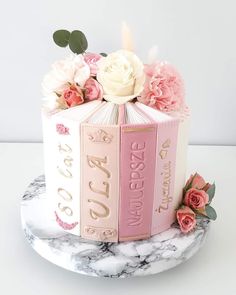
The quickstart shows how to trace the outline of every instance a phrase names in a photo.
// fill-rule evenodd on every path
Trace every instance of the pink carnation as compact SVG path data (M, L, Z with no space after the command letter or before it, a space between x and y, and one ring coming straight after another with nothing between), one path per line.
M184 105L184 84L182 79L180 75L172 65L163 62L160 62L149 65L145 65L146 80L144 85L144 89L141 95L138 99L141 102L157 109L165 112L169 112L181 109Z
M196 225L196 216L195 214L189 207L185 206L177 210L177 218L180 228L183 233L187 233L194 229Z
M95 79L91 77L86 81L84 86L85 90L85 99L90 101L93 100L97 99L101 100L103 96L103 92L102 87Z
M86 63L87 63L90 68L90 72L92 76L96 76L98 67L97 68L97 63L102 57L101 55L94 53L87 53L84 55L84 59Z

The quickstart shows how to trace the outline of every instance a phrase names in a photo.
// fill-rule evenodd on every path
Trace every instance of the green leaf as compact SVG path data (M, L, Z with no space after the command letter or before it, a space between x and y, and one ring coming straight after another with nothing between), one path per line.
M55 31L53 35L53 39L56 44L61 47L65 47L69 44L70 32L66 30L59 30Z
M101 56L106 57L107 55L108 54L101 52L103 53L100 53Z
M206 211L207 217L212 220L216 220L217 216L215 209L209 205L207 205L205 209Z
M82 31L74 30L76 31L72 31L72 33L70 35L69 42L69 46L73 53L80 54L85 52L88 46L87 40L85 36Z
M209 198L209 202L211 202L215 194L215 191L216 187L214 182L213 185L209 186L211 187L205 192L208 194Z
M206 215L202 214L198 214L197 213L196 218L201 219L206 219L208 217Z

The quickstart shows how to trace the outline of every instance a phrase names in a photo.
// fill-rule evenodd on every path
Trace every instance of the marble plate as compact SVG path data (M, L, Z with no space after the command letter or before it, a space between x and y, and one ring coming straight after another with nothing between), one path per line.
M176 224L170 229L147 240L131 242L113 243L99 242L89 241L63 231L56 223L48 205L48 199L45 192L45 180L43 175L35 179L28 187L22 199L21 208L21 212L22 224L25 235L32 248L43 257L53 263L68 270L87 275L101 277L117 277L121 278L153 274L161 272L176 266L185 261L195 254L202 245L209 229L209 224L208 220L202 220L198 222L196 230L188 235L183 235Z

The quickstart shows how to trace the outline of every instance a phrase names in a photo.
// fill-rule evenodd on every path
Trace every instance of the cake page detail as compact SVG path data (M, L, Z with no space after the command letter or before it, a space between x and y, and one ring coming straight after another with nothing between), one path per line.
M120 241L145 238L149 237L151 234L152 207L154 191L155 158L156 136L156 124L147 124L145 125L125 125L121 126L121 162L120 160L121 170L120 176L121 182L120 207L119 220L119 239Z
M174 222L175 218L173 212L174 212L173 203L174 195L175 173L176 149L177 140L178 124L178 120L174 119L165 122L158 122L158 135L156 155L156 164L155 187L155 193L153 205L152 230L152 234L155 234L164 230L168 228Z
M81 141L81 217L81 233L82 237L102 241L118 241L118 213L119 191L119 152L120 132L118 126L104 126L92 125L85 123L81 123L81 132L82 136Z
M176 150L176 155L175 176L174 195L173 204L173 208L178 208L181 201L183 192L183 188L185 184L186 178L187 158L188 140L189 128L190 124L190 120L188 115L187 115L180 119L179 124L177 137ZM175 216L173 211L173 218Z
M77 165L79 164L78 151L78 144L76 144L76 138L78 138L79 128L76 124L58 115L53 121L55 128L54 136L56 140L55 145L54 154L56 161L55 171L52 176L51 180L54 184L53 193L55 196L55 219L59 226L66 230L76 234L80 234L80 228L79 224L80 214L80 210L79 205L77 205L79 198L79 188L75 185L78 178Z

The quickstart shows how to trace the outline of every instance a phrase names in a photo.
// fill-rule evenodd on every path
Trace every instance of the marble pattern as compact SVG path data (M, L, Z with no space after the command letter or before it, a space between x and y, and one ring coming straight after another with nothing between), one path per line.
M30 244L41 256L55 264L64 268L78 273L92 276L121 278L154 274L171 268L185 261L195 254L202 245L206 237L209 227L209 220L199 220L195 231L187 235L182 234L177 225L173 225L170 229L147 240L130 242L112 243L89 241L63 231L55 222L53 211L45 192L45 181L44 176L39 176L30 184L25 193L22 200L21 210L22 224L25 235Z

